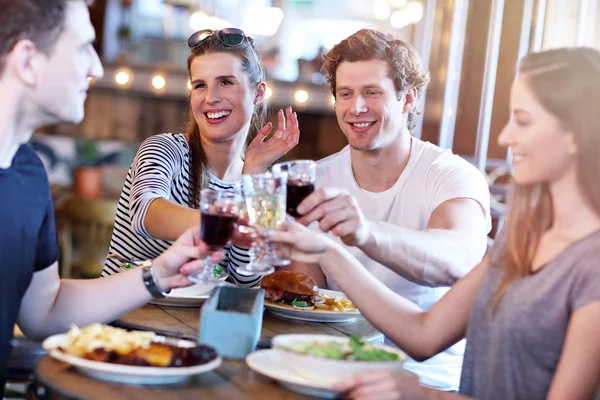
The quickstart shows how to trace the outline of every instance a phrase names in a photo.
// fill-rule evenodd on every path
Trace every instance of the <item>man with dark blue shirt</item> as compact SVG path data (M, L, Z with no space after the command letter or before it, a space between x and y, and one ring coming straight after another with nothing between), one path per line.
M201 270L208 248L199 240L199 229L189 229L167 251L143 268L138 268L99 280L60 280L58 273L58 255L53 208L46 172L39 158L26 144L36 127L61 122L80 123L83 117L89 77L100 78L104 72L92 44L96 36L87 11L90 0L0 0L0 124L0 394L4 386L7 363L15 322L28 337L42 339L49 335L66 331L71 324L86 325L93 322L107 322L146 303L154 296L162 296L171 289L191 284L186 275ZM220 260L221 253L213 257Z

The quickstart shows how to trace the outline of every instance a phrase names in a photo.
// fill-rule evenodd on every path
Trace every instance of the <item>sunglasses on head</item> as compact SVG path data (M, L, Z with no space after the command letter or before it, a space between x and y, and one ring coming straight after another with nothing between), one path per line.
M194 48L202 44L211 36L215 35L224 45L234 47L241 45L244 41L248 39L242 30L235 28L225 28L220 30L216 30L206 29L198 31L191 35L188 40L188 45L190 48Z

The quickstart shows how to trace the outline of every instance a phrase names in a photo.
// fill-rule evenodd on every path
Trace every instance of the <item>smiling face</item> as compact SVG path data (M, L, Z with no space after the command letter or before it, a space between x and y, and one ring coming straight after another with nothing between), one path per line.
M217 52L201 55L193 59L190 68L192 86L191 99L191 106L195 120L199 127L203 138L211 141L220 142L231 140L239 135L247 136L257 97L257 88L253 88L249 81L247 74L243 71L241 59L237 55Z
M354 150L367 151L377 150L387 147L401 139L403 135L409 135L407 127L407 112L412 105L406 102L407 97L411 100L410 96L404 96L399 100L392 80L388 75L387 65L385 61L379 60L367 60L368 61L345 62L340 63L336 71L336 114L338 122L350 145Z
M511 95L511 118L501 133L498 140L500 145L511 149L513 156L514 179L517 184L528 185L546 182L551 183L558 181L567 174L574 174L576 167L577 145L576 147L574 134L566 130L555 116L543 108L534 96L527 84L527 74L519 76L513 84Z
M95 38L95 32L90 20L88 8L83 1L69 1L67 5L65 16L65 26L49 55L39 52L31 62L35 71L35 82L32 88L32 99L44 123L51 123L64 122L77 123L81 122L84 116L84 104L89 86L88 77L99 78L104 74L101 64L93 45Z

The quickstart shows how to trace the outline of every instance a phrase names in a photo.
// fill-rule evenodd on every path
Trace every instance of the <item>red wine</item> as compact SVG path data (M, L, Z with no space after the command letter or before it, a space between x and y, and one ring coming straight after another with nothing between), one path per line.
M226 245L232 234L234 225L237 219L235 216L206 213L202 212L200 224L200 237L209 247L222 247Z
M234 227L231 239L231 243L239 247L246 248L250 248L257 242L258 238L258 234L255 228L249 225L247 221L238 220Z
M288 181L287 186L287 195L286 206L288 214L295 218L300 217L296 210L297 206L309 195L316 189L313 183L306 184L301 182L295 181Z

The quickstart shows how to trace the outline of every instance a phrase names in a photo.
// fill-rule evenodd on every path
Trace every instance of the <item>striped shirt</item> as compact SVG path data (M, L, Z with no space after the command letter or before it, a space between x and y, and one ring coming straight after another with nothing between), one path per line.
M152 201L158 198L163 198L188 207L190 196L189 175L190 149L184 134L165 133L149 137L143 142L128 172L119 201L109 251L133 260L154 259L170 247L173 242L153 238L145 229L144 222L147 211ZM225 259L219 264L230 272L229 282L241 287L253 287L260 284L262 277L255 275L251 276L241 275L236 272L236 267L251 262L248 250L229 245L225 249ZM232 190L235 182L225 182L210 174L208 187L217 190ZM106 276L119 272L120 261L107 259L101 276Z

